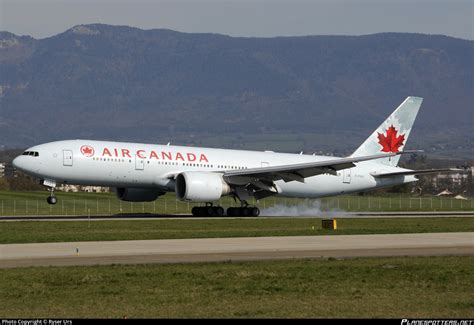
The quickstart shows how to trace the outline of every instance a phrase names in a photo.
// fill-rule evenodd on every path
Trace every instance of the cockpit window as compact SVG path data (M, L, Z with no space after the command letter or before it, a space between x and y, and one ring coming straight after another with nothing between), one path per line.
M27 156L31 156L38 157L39 155L39 153L34 151L26 151L21 154Z

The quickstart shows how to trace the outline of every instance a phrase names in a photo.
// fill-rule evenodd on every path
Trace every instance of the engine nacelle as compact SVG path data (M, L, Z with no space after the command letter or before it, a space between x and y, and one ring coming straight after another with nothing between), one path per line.
M160 196L166 193L155 189L151 189L129 188L116 188L116 194L119 199L124 201L135 202L148 202L156 200Z
M229 194L231 190L228 184L223 179L222 175L216 173L204 172L183 172L177 176L175 184L175 190L178 199L186 201L205 202L209 202L219 200L224 195Z

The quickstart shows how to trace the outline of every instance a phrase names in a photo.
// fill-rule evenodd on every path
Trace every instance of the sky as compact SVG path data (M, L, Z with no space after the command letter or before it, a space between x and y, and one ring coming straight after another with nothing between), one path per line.
M175 0L171 1L127 0L0 0L0 30L7 31L20 35L29 35L35 38L43 38L55 35L79 24L100 23L115 25L126 25L144 29L163 28L192 33L216 33L234 36L261 37L312 35L360 35L384 32L409 32L429 34L439 34L474 40L474 0L301 0L260 0L256 1L244 0Z

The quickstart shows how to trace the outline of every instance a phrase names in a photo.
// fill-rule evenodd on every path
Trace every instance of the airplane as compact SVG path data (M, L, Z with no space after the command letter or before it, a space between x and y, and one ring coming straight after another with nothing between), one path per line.
M231 207L226 210L228 216L259 216L259 208L250 206L247 201L252 198L258 200L271 196L317 198L365 191L417 181L420 174L458 171L454 169L409 170L398 166L400 155L416 151L403 151L423 99L410 96L348 157L319 156L315 155L222 149L150 144L88 140L69 140L46 143L31 147L13 160L13 166L27 174L40 179L41 184L47 187L50 193L46 201L50 204L58 203L54 193L57 184L69 184L113 187L119 200L138 202L153 201L167 192L175 192L178 200L207 204L192 209L193 216L222 216L226 213L222 207L212 205L223 196L231 196L240 202L240 208Z

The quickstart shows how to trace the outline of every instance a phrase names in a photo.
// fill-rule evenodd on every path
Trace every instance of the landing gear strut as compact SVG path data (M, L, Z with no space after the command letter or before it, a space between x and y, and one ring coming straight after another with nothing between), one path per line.
M194 207L192 208L192 212L193 216L198 217L219 217L224 216L224 210L222 207L218 206L213 206L212 203L206 203L206 206L202 207Z
M241 207L239 208L235 208L231 207L227 209L227 216L232 217L242 216L243 217L258 217L260 213L260 212L259 208L255 207L249 207L247 202L245 200L241 200Z
M57 199L54 194L54 189L53 187L49 187L48 190L50 193L49 197L47 199L47 203L51 205L53 205L57 203Z

